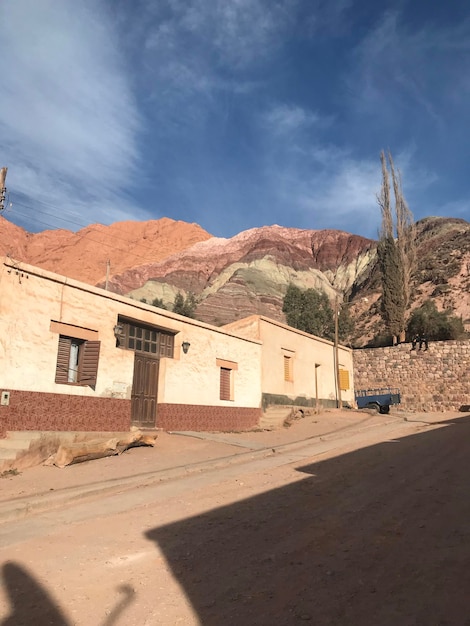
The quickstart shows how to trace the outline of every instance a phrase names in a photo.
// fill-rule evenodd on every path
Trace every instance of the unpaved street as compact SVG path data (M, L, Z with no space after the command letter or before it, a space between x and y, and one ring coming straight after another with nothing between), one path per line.
M470 415L439 425L398 421L361 430L346 430L332 442L326 438L209 472L194 472L181 479L161 482L39 514L0 525L0 557L2 580L0 623L9 626L25 624L84 625L209 625L281 626L304 623L323 625L470 625L470 454Z

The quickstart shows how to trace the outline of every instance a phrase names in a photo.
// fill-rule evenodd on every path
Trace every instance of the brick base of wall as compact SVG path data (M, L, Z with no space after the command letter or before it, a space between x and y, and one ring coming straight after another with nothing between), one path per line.
M0 438L5 437L7 431L35 430L44 431L92 431L96 432L129 431L131 424L131 401L113 398L97 398L59 394L10 390L10 402L8 406L0 406ZM156 427L168 430L221 431L239 431L248 430L258 424L261 416L261 408L255 408L160 404L157 407L157 419Z
M248 430L258 425L261 415L261 408L253 408L187 405L179 404L159 404L157 408L157 421L156 426L165 430L221 431L239 431Z
M5 437L7 431L30 430L53 431L126 431L130 430L131 401L113 398L97 398L48 393L10 390L10 402L8 406L0 406L0 437Z

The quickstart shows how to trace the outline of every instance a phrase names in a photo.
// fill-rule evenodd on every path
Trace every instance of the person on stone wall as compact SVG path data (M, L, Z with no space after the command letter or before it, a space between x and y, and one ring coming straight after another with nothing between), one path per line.
M419 334L415 334L412 338L412 346L411 350L415 350L417 345L418 344L420 340L420 336Z
M421 333L420 337L419 338L419 350L421 350L424 345L424 350L428 350L428 341L427 336L425 333Z

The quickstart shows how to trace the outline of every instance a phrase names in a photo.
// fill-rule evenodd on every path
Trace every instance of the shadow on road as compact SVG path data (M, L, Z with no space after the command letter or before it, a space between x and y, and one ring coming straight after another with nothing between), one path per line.
M3 586L10 603L10 615L1 622L0 626L71 626L72 622L67 619L57 603L46 590L25 567L13 562L7 562L2 567ZM130 585L124 584L117 588L122 597L103 622L101 626L112 626L118 622L124 612L135 599L135 591Z
M470 625L470 417L463 417L438 428L398 440L393 440L300 468L308 477L303 480L179 522L153 529L145 535L159 546L204 626L236 625L257 626L284 626L306 622L322 626L343 624L392 626L425 625Z
M1 622L2 626L28 626L34 624L38 626L48 625L55 626L69 626L69 623L56 603L42 585L29 573L27 569L13 562L6 562L2 568L2 575L5 590L11 605L11 614Z

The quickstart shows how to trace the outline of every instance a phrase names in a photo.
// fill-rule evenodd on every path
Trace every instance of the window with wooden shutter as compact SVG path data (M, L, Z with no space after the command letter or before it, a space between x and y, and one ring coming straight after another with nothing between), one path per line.
M82 343L79 361L78 384L87 385L94 389L96 388L97 375L100 347L100 341L86 341Z
M221 367L220 370L220 400L232 400L231 393L231 371L233 370L227 368Z
M291 382L293 381L292 362L292 357L284 355L284 380L287 381Z
M95 389L96 385L100 346L100 341L87 341L70 337L59 335L55 382L59 384L64 384L85 385Z
M67 384L68 382L69 362L70 358L71 338L65 337L61 335L59 337L58 350L58 354L57 361L55 382L61 384Z
M349 390L350 386L349 379L349 370L339 369L339 377L340 389L345 391Z

